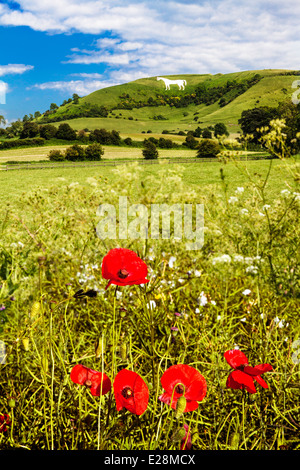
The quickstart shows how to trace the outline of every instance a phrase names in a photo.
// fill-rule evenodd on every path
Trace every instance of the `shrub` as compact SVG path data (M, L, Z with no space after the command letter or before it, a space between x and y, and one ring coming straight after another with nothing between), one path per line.
M147 139L145 139L144 142L144 148L142 152L145 159L157 159L158 157L158 152L156 146L151 140Z
M128 137L124 139L124 143L129 146L131 146L133 143L132 138Z
M19 139L18 139L10 141L4 141L0 144L0 148L3 149L15 148L27 146L40 146L44 145L45 141L45 139L38 137L33 138Z
M104 153L103 147L99 143L95 142L86 147L85 152L85 156L87 160L101 160L101 158Z
M55 137L57 132L57 128L53 125L49 124L41 126L40 126L39 130L40 134L41 137L47 139L45 140L49 140L54 137Z
M64 161L65 159L65 157L63 153L59 150L51 150L49 154L49 160L52 161Z
M76 140L76 131L72 129L70 125L66 123L64 123L59 125L56 135L56 138L66 140Z
M217 157L218 153L220 152L220 148L218 143L215 141L211 139L203 139L199 144L197 148L197 157L202 158L206 158Z
M83 147L77 144L74 144L66 149L65 154L65 156L66 160L73 161L80 161L85 160L85 151Z
M202 133L202 137L206 139L211 139L212 137L212 133L208 128L204 128L206 129L203 129Z
M185 140L184 145L189 148L191 149L195 149L197 147L198 143L198 142L192 134L188 134Z

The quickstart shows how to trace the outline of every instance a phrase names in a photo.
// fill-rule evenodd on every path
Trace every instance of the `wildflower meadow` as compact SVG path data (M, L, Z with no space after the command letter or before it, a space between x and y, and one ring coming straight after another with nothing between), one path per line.
M30 189L13 205L2 208L1 235L0 328L0 448L34 450L171 451L179 452L209 450L298 450L300 446L299 368L300 356L299 301L300 297L299 220L300 207L299 164L296 158L267 161L264 172L257 171L256 163L229 159L214 163L219 184L189 185L184 180L184 166L159 164L149 172L136 163L123 165L113 169L111 178L95 173L86 184L52 184ZM176 236L175 216L170 215L170 235L152 237L150 228L145 235L141 212L155 204L164 204L165 210L173 205L203 205L203 245L195 249L186 249L192 238ZM128 215L127 228L135 229L136 237L127 237L118 229L116 237L99 237L100 204L109 204L116 208L115 218L117 230L122 222L118 212L120 197L126 197L136 212ZM272 182L274 172L280 173L283 186L280 190ZM233 166L238 172L239 178L229 184L228 175ZM168 216L162 211L159 228L163 228ZM194 214L190 233L194 233L197 222ZM108 229L112 219L109 213L106 222Z

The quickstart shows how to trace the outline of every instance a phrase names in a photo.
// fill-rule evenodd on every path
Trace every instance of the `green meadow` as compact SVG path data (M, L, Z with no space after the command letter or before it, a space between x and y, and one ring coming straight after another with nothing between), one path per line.
M299 449L299 299L300 295L299 274L299 163L297 158L288 160L234 161L200 163L141 165L137 162L111 167L1 171L1 245L0 336L2 351L0 387L0 404L9 416L5 432L0 433L0 449L97 450L183 450L189 434L193 450L260 450ZM174 237L175 225L171 227L170 238L135 238L98 238L96 230L100 220L99 205L107 203L118 209L120 196L126 196L129 205L142 204L149 212L152 204L204 204L204 241L201 249L189 250L185 234L179 239ZM159 399L164 391L161 379L170 366L183 364L197 370L205 379L208 391L193 411L177 411ZM132 250L147 264L149 283L143 285L111 286L105 290L108 280L102 277L101 266L104 256L117 245ZM255 381L256 393L228 387L227 378L233 370L224 358L224 352L238 349L246 355L250 366L269 363L272 369L262 375L266 387ZM135 372L145 382L149 395L146 409L139 415L125 408L116 409L115 377L124 369ZM101 396L93 396L89 387L74 382L69 374L77 364L107 375L112 384L110 391ZM131 214L129 223L135 224L137 215ZM187 378L185 383L187 399L190 385ZM91 291L95 296L76 295ZM117 233L122 235L117 216Z

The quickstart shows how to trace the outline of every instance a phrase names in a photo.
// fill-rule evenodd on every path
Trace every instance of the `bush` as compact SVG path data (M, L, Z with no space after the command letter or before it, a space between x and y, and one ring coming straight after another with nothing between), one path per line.
M3 141L0 145L0 149L6 149L22 147L27 146L40 146L44 145L45 141L45 139L38 137L34 137L36 138L18 139L10 141Z
M74 144L66 149L65 154L65 156L66 160L73 161L80 161L85 160L85 151L83 147L77 144Z
M204 128L206 129L203 129L202 133L202 137L206 139L211 139L212 137L212 133L208 128Z
M129 146L132 146L133 142L132 138L128 137L124 139L124 143Z
M158 152L156 146L151 140L147 139L145 139L144 142L144 148L142 152L145 159L157 159L158 157Z
M46 139L47 140L49 140L55 137L57 132L57 128L53 125L49 124L41 126L40 126L39 130L40 134L40 136Z
M191 149L195 149L197 147L198 143L198 142L192 134L188 134L186 138L184 143L182 144Z
M103 147L99 143L95 142L86 147L85 152L85 156L87 160L101 160L101 158L104 153Z
M39 127L36 123L32 122L25 122L23 126L23 128L20 135L20 138L23 139L36 137L39 133Z
M51 150L49 154L49 160L52 161L64 161L65 159L65 157L63 153L59 150Z
M66 140L76 140L76 131L72 129L70 125L66 123L59 125L56 135L56 138Z
M220 152L220 148L218 143L215 141L211 139L203 139L199 144L197 148L197 157L202 158L208 158L217 157L218 153Z

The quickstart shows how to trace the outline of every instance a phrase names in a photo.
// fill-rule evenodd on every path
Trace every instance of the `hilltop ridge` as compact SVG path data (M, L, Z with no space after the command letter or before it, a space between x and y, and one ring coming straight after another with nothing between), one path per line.
M73 95L74 99L66 101L56 109L47 111L36 121L40 123L56 123L64 121L72 122L72 127L76 129L102 127L109 129L116 128L122 132L142 131L149 128L156 132L163 129L172 130L194 129L199 125L213 125L218 121L232 127L233 131L238 130L238 120L244 110L262 106L276 106L281 102L291 99L294 90L292 86L293 82L299 78L300 72L291 70L279 69L269 69L265 70L255 70L222 74L192 74L162 75L162 77L172 80L185 79L186 84L183 90L176 85L171 85L168 91L162 80L157 80L157 76L138 79L131 82L104 88L93 92L83 97Z

